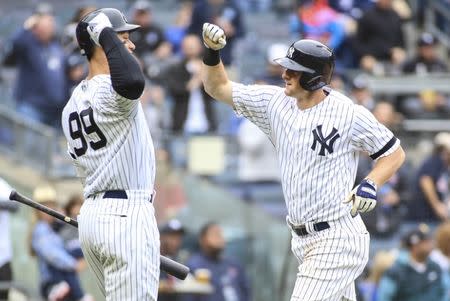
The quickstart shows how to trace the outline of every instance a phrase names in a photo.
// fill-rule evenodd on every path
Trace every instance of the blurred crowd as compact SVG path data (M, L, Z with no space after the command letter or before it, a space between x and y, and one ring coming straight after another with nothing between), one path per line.
M269 141L256 126L217 105L204 90L201 82L202 44L200 35L203 22L215 23L223 28L227 37L227 46L221 53L222 59L231 76L240 77L236 51L252 29L246 26L246 15L251 11L272 11L288 20L288 38L271 44L264 51L264 71L251 77L254 83L285 85L280 74L284 71L272 60L284 56L291 42L299 38L310 38L319 40L334 49L337 61L331 87L348 92L355 102L371 110L377 119L401 137L407 135L402 123L406 119L448 119L450 115L450 96L431 88L415 94L385 95L373 94L370 83L370 77L405 75L421 77L448 72L448 51L434 35L424 30L423 2L402 0L317 0L285 1L179 0L174 8L172 20L160 25L155 20L156 11L151 1L137 0L130 5L128 13L129 22L141 25L141 30L132 33L131 38L136 45L135 54L145 71L147 84L141 100L157 151L156 200L155 204L157 219L161 227L161 246L163 254L176 259L181 259L211 283L221 295L202 300L250 300L251 290L242 266L234 260L222 256L225 242L218 222L207 223L198 233L198 247L178 258L185 230L174 217L189 203L177 169L186 167L186 162L180 156L180 149L187 146L174 139L167 139L168 134L186 138L196 135L220 134L234 137L238 149L237 180L226 188L247 201L257 202L262 188L279 187L279 175L275 151ZM374 240L390 240L402 238L403 244L396 252L379 251L374 258L365 278L360 281L360 291L364 301L384 300L430 300L440 300L440 291L450 292L445 275L449 276L450 240L450 196L449 191L450 133L440 132L430 140L432 145L418 158L407 157L408 161L393 178L380 188L377 207L363 217ZM40 3L17 31L8 37L1 36L3 67L16 69L13 94L15 109L26 120L43 123L61 132L61 112L72 90L87 74L86 60L79 52L75 36L75 27L85 14L95 9L94 5L81 6L64 26L58 25L55 17L58 13L50 4ZM85 267L74 230L39 212L30 239L30 250L39 261L41 294L55 301L61 295L77 300L90 300L81 287L77 275ZM18 208L7 201L0 203L0 249L8 232L6 216ZM12 280L10 264L12 252L0 251L0 281ZM34 198L49 206L57 206L57 196L50 187L39 187ZM373 163L368 156L361 154L356 183L365 176ZM82 199L75 197L68 202L66 214L75 218ZM423 285L429 284L423 295L405 290L407 283L417 283ZM437 23L444 31L450 28L448 21L440 18ZM405 35L406 25L413 25L413 35ZM174 279L161 275L169 287ZM441 0L443 5L450 6L449 1ZM427 223L427 227L416 227L420 223ZM0 140L5 139L0 130Z
M186 229L179 220L173 218L159 224L161 255L186 264L192 272L188 279L183 282L188 284L180 295L176 288L182 281L162 271L160 275L160 292L158 300L185 301L251 301L251 288L249 278L242 264L237 259L225 254L226 242L223 228L218 221L210 221L201 226L199 232L185 239ZM34 210L30 222L31 226L28 239L29 247L29 255L36 259L39 273L35 277L38 281L39 294L44 300L53 301L94 301L93 297L85 292L80 280L80 275L87 267L81 248L77 228L42 211ZM9 215L17 211L18 203L9 200L9 193L12 188L7 182L0 178L0 285L0 301L9 300L8 295L14 279L12 266L13 252L13 239L10 235L10 222ZM66 201L60 196L52 185L38 185L34 190L32 197L34 201L53 210L60 212L64 215L76 220L83 202L82 196L78 194L71 195Z
M441 223L433 232L427 224L419 224L404 235L398 246L389 250L382 250L376 253L367 271L357 283L357 288L360 295L360 300L367 301L390 301L399 300L406 301L431 300L444 301L450 299L450 222Z
M161 142L163 131L177 134L234 133L239 122L232 119L232 112L226 112L227 116L222 116L203 89L200 78L200 69L203 47L200 37L203 22L216 23L224 29L227 37L227 46L221 53L222 60L235 78L244 72L238 69L236 45L246 42L246 33L256 30L246 27L246 13L259 10L282 11L283 17L289 19L286 31L290 33L266 49L266 69L259 74L252 74L252 80L259 83L282 84L279 68L273 66L273 59L284 55L285 48L298 38L309 38L318 40L333 48L336 58L334 88L346 90L370 89L362 81L354 82L355 74L384 75L412 74L422 76L433 73L444 73L448 71L447 52L434 35L424 31L422 12L405 0L373 0L350 1L327 0L284 1L184 0L177 1L174 7L173 19L159 25L155 20L157 12L149 0L136 0L128 10L129 21L141 25L141 29L133 33L132 38L136 46L135 54L139 59L147 77L148 84L142 99L155 140ZM80 6L66 25L58 24L52 5L40 3L19 29L10 36L2 36L3 66L16 68L17 72L13 95L17 111L28 119L37 121L60 129L60 118L61 111L73 88L85 77L87 65L78 48L75 36L76 23L86 14L96 8L92 5ZM367 96L357 101L371 109L381 100L392 103L396 112L405 118L443 118L449 113L450 105L449 97L436 90L426 90L414 95L397 95L388 99L371 99ZM414 29L406 35L406 25L411 25ZM443 27L448 25L445 21L441 21Z

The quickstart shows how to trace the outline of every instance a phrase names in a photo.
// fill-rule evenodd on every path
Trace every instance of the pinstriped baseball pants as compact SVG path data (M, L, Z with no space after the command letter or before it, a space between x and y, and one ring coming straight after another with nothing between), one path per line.
M153 301L157 300L158 284L159 284L160 248L159 233L154 215L154 208L148 197L139 192L127 191L128 199L119 199L103 198L99 195L86 199L80 211L79 220L79 232L82 249L90 270L94 273L99 288L108 301L139 301L144 300Z
M297 236L293 231L291 244L292 250L299 263L298 271L295 285L293 293L291 297L291 301L338 301L347 300L356 301L354 280L361 274L368 261L369 251L369 243L370 237L362 220L359 215L353 218L349 214L335 221L328 221L331 228L304 236Z

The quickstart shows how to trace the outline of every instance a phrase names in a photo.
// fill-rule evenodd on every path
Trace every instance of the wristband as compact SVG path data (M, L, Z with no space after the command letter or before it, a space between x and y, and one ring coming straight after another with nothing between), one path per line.
M373 186L375 190L377 190L377 186L375 182L368 178L363 179L369 184Z
M219 64L220 62L220 54L218 50L214 50L210 48L206 48L205 51L203 58L203 61L205 65L211 66L215 66Z

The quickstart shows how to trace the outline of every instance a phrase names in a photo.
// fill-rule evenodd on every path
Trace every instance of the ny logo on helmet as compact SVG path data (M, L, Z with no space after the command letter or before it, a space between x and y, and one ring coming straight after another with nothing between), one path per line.
M290 47L288 50L287 56L288 58L292 58L293 57L294 49L295 51L294 47Z
M333 147L333 146L336 141L340 136L337 129L333 127L333 128L330 134L325 137L323 136L322 129L322 125L318 125L312 132L314 141L311 147L312 150L316 150L317 143L321 145L319 153L320 156L325 156L325 149L330 154L334 152Z

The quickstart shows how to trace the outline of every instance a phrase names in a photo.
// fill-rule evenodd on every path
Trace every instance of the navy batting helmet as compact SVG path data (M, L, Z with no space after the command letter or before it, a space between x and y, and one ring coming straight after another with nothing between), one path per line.
M88 23L96 16L100 13L104 13L108 18L112 25L113 30L117 32L131 32L139 28L141 26L134 24L129 24L124 14L118 10L113 8L101 8L103 9L98 9L86 15L78 24L76 30L76 37L82 54L87 56L90 60L95 43L91 39L89 34L87 30Z
M334 69L334 55L331 49L319 42L307 39L303 39L292 44L289 48L285 57L276 59L275 62L287 69L303 72L300 78L300 84L303 89L310 91L316 90L330 83L332 74Z

